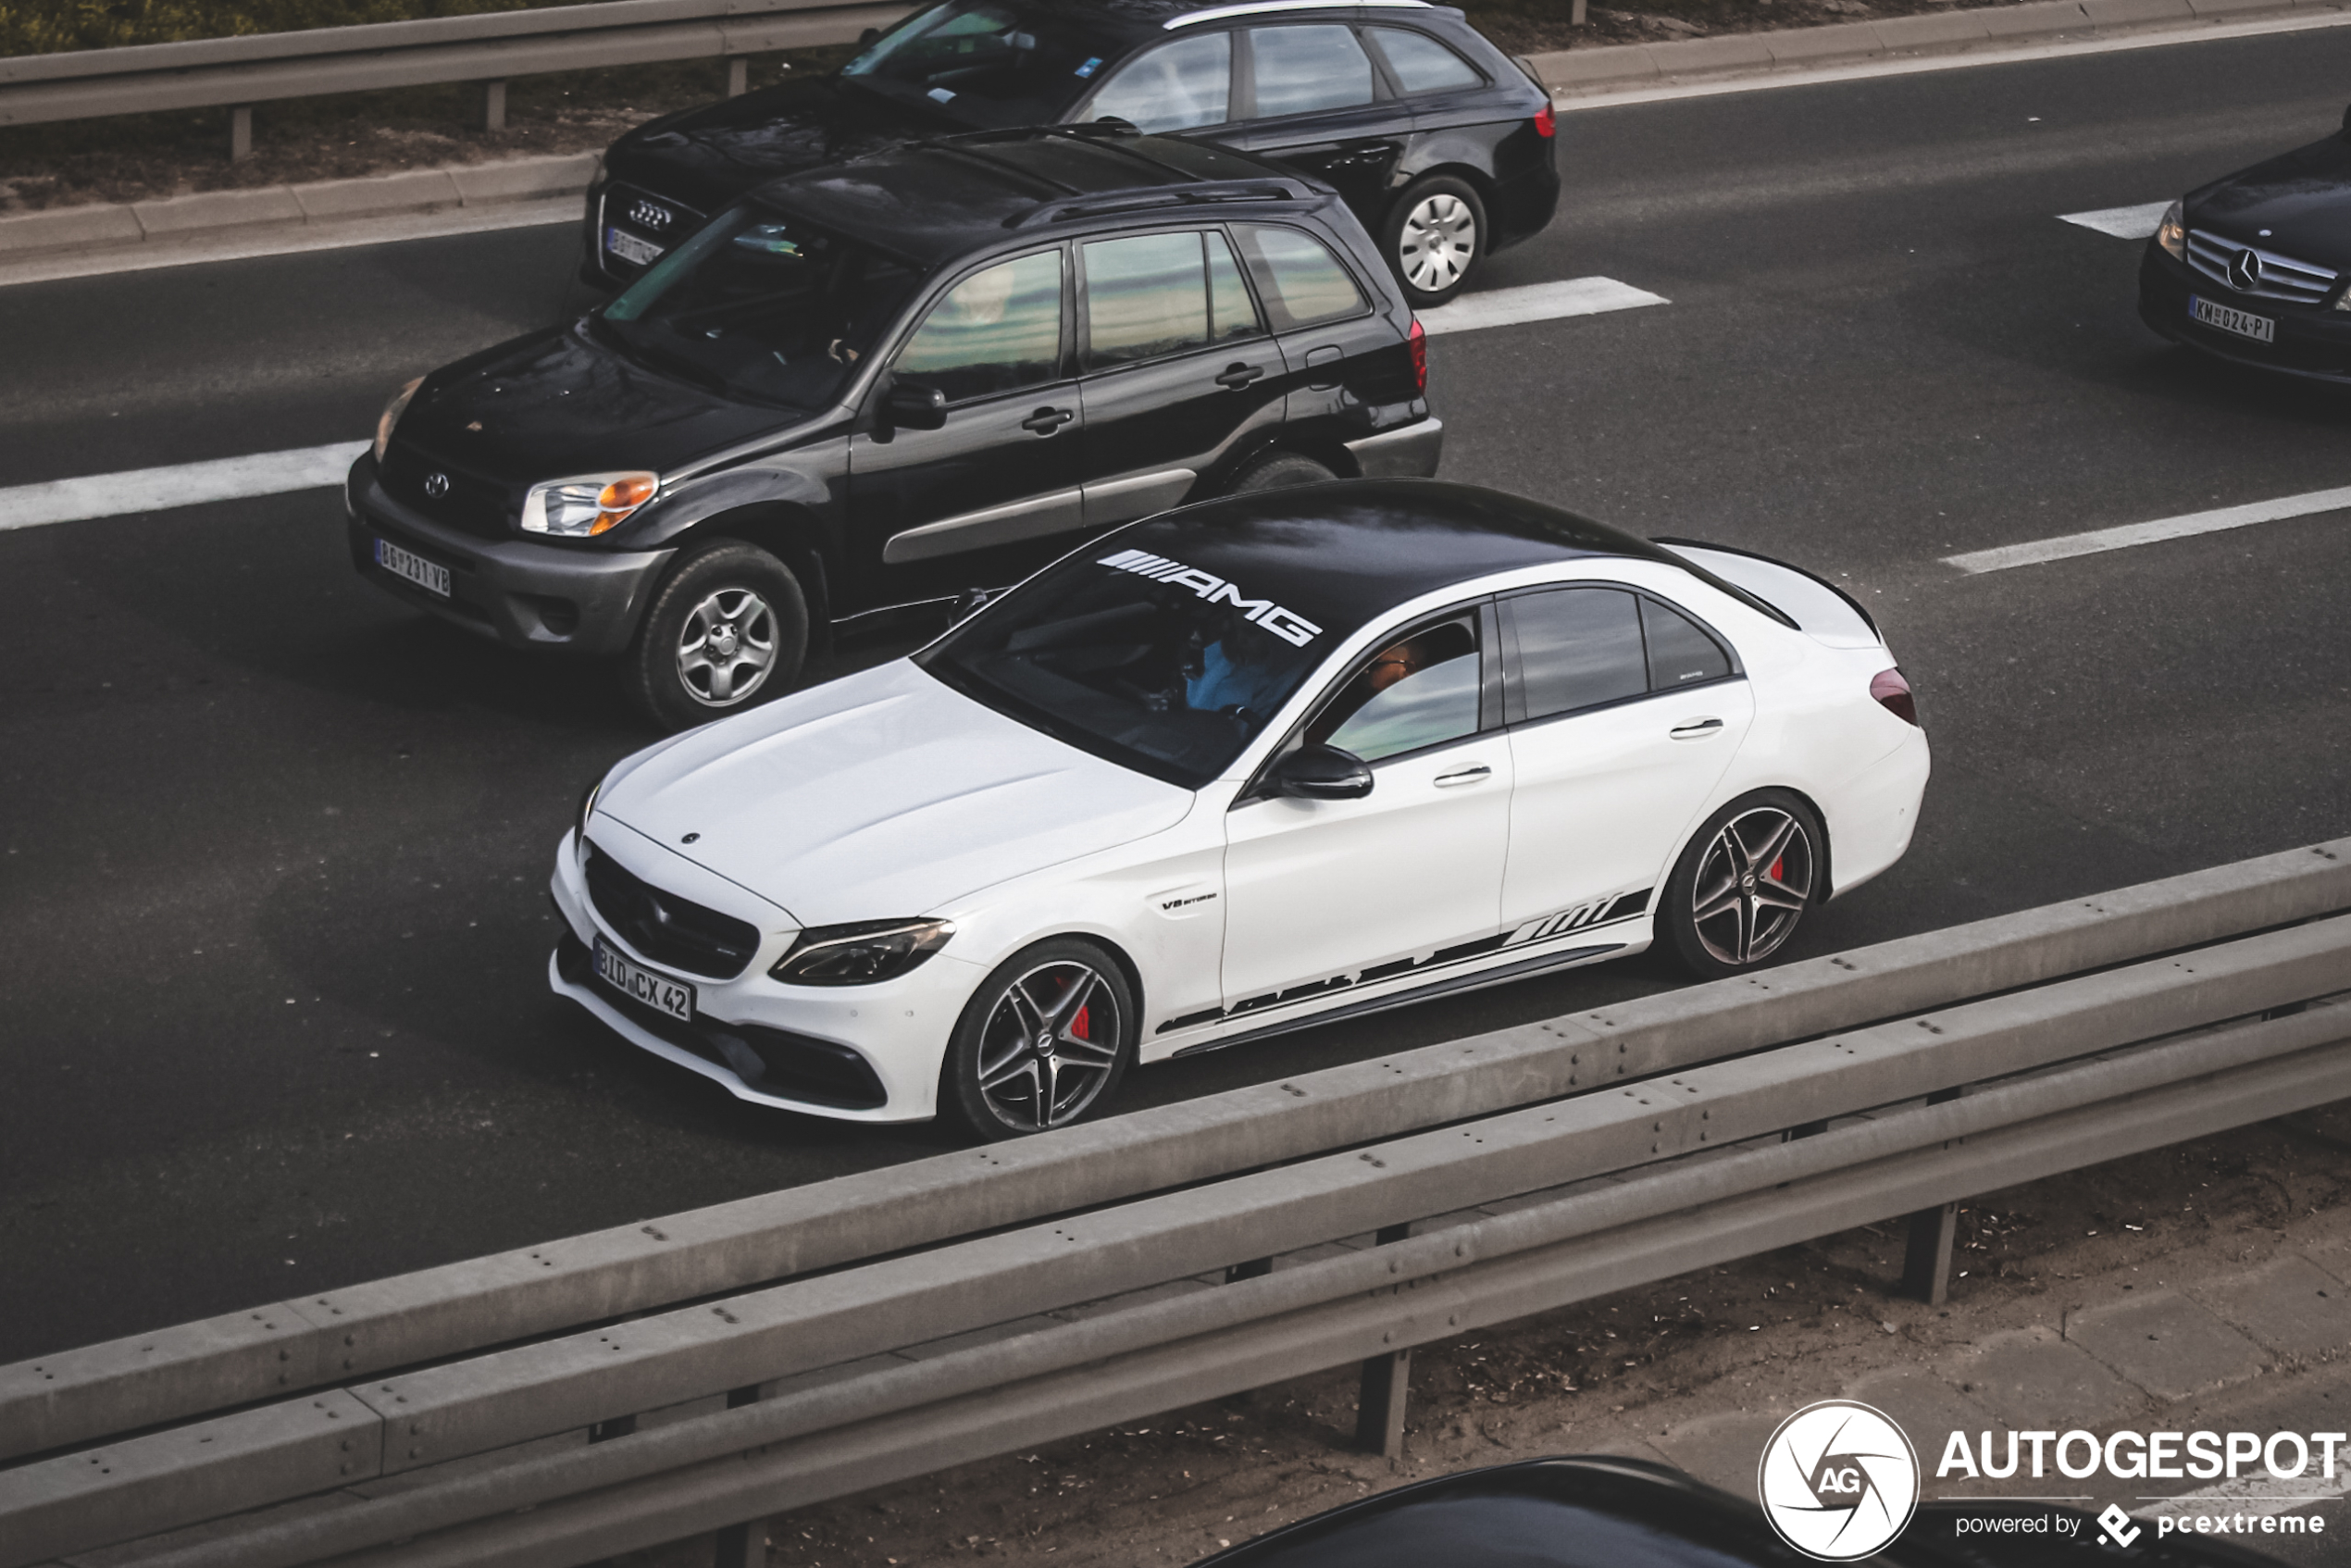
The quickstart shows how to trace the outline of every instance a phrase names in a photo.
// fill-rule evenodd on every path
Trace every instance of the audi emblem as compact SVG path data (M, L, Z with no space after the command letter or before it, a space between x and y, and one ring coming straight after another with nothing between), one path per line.
M2249 292L2255 289L2262 280L2262 265L2259 256L2250 247L2240 251L2230 264L2229 276L2231 283L2241 292Z
M430 499L439 500L446 497L451 488L451 482L447 474L442 472L432 472L425 478L422 487L424 493Z
M657 232L665 230L674 219L675 215L671 210L656 203L641 199L632 203L628 213L628 219L640 228Z

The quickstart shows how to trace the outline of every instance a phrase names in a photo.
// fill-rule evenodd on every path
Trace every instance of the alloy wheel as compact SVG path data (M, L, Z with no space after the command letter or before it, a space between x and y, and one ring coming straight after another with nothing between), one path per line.
M1761 804L1735 816L1723 826L1702 858L1693 883L1693 926L1707 952L1723 964L1743 966L1758 963L1777 950L1791 936L1813 890L1815 858L1810 834L1793 815L1777 807Z
M728 586L713 590L690 611L682 623L676 662L681 686L699 704L715 708L734 707L750 698L765 682L777 664L777 624L773 611L762 595L748 588Z
M1468 204L1449 193L1438 192L1426 196L1411 209L1401 227L1398 242L1399 266L1409 284L1426 293L1438 293L1457 286L1474 258L1477 239L1475 217Z
M1006 1126L1023 1131L1041 1130L1076 1121L1101 1093L1116 1067L1123 1027L1116 993L1098 970L1086 964L1065 960L1045 964L1016 977L1002 990L982 1030L978 1052L978 1087L989 1111Z

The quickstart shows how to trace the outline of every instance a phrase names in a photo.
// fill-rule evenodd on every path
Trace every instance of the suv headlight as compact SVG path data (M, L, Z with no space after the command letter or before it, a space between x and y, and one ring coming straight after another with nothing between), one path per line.
M774 979L798 985L862 985L894 978L916 967L951 939L956 928L952 921L940 919L896 919L805 928L768 973Z
M2165 211L2156 232L2157 242L2166 252L2183 261L2187 258L2183 221L2183 205L2182 201L2175 199Z
M373 454L378 464L382 462L392 435L398 421L419 388L424 378L418 377L405 383L388 403L379 416L373 444Z
M589 537L601 534L620 524L655 495L660 486L659 475L639 470L577 477L537 484L529 491L520 523L525 531L565 537Z

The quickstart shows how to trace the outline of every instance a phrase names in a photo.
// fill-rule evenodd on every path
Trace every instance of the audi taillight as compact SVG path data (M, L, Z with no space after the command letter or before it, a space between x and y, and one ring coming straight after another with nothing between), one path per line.
M1416 383L1416 390L1424 394L1427 381L1427 360L1424 328L1415 317L1412 323L1408 338L1408 346Z
M1553 106L1547 102L1533 117L1533 124L1538 136L1550 140L1555 134L1556 123Z
M1913 692L1906 678L1898 668L1889 668L1873 677L1870 688L1870 696L1891 713L1914 727L1920 726Z

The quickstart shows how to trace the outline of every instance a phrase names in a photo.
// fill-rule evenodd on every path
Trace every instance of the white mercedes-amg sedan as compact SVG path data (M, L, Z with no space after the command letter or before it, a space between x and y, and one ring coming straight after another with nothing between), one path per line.
M866 1122L955 1115L991 1139L1067 1124L1102 1110L1131 1066L1663 944L1698 976L1736 975L1783 949L1809 907L1885 871L1909 844L1930 763L1909 689L1870 617L1844 593L1795 567L1725 549L1646 540L1499 492L1426 480L1357 480L1239 495L1160 515L1103 536L989 602L918 653L672 738L622 761L588 793L558 852L552 890L569 928L551 960L551 985L622 1037L756 1102Z

